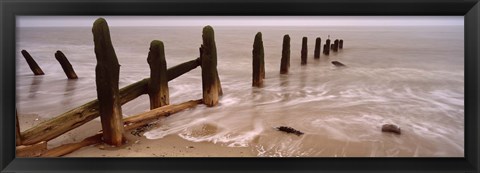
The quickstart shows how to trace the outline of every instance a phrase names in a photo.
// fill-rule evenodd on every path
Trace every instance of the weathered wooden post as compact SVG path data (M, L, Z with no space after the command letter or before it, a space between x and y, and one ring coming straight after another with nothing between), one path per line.
M306 65L307 63L307 56L308 52L307 43L307 37L303 37L302 40L301 58L301 65Z
M55 53L55 57L60 64L68 79L76 79L78 78L71 64L63 53L59 50Z
M331 48L330 39L327 39L326 42L324 50L324 54L327 55L329 55L330 49Z
M169 94L167 74L167 66L165 58L164 43L158 40L153 40L150 45L147 61L150 67L150 80L148 86L148 93L150 100L150 108L151 110L159 107L164 106L169 104Z
M16 129L15 127L16 133L16 146L22 145L22 140L20 130L19 121L17 113L17 112L16 110L16 115L15 119L16 123Z
M201 63L202 71L202 79L203 99L203 103L209 107L214 106L218 104L219 90L219 82L217 82L218 77L217 76L218 74L216 66L217 66L217 58L215 41L213 28L210 26L204 26L202 36L203 42L200 48L202 65Z
M262 37L262 33L258 32L255 36L252 53L252 86L257 87L262 87L263 85L264 73L264 50Z
M336 38L333 45L334 45L333 47L333 51L336 52L338 51L339 44L339 40L337 39Z
M339 42L339 48L342 49L343 49L343 39L340 39Z
M26 60L30 68L34 74L35 75L44 75L44 73L42 69L40 68L36 62L32 57L26 50L22 50L21 52L22 54Z
M288 74L290 63L290 38L288 34L286 35L284 35L283 39L282 54L281 61L280 74Z
M320 54L321 38L319 37L316 38L315 46L314 55L314 59L318 59L320 58Z
M117 146L122 145L124 129L122 117L122 112L118 86L120 65L119 64L111 41L108 24L104 18L98 18L94 23L92 29L94 39L96 59L97 59L97 65L95 70L96 76L97 95L99 102L99 111L101 119L103 134L103 141L108 144Z

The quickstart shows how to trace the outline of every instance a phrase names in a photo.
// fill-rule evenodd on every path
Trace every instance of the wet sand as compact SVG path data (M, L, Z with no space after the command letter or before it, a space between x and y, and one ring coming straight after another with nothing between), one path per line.
M175 134L166 136L164 138L152 140L147 139L143 136L132 135L130 130L125 134L128 142L122 146L118 147L114 147L104 144L98 144L85 147L64 156L65 157L253 157L257 156L252 147L228 147L221 144L216 144L209 142L192 142L184 139ZM48 142L48 148L50 149L64 144L81 141L85 138L93 135L101 129L100 121L97 120L93 120ZM19 118L20 127L22 131L34 126L45 120L34 114L21 114Z

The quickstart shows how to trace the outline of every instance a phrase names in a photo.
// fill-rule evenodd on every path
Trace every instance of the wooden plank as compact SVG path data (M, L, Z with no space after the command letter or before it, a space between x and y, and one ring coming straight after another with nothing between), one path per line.
M16 157L37 157L39 156L47 150L47 142L43 141L32 145L25 145L17 146L16 149Z
M68 79L78 79L78 77L75 72L71 64L63 53L64 52L62 52L58 50L55 54L55 57L59 63L60 63L62 68Z
M146 125L156 120L161 117L168 116L173 114L196 106L202 103L202 99L198 100L193 100L189 101L179 104L169 105L157 108L144 113L128 117L123 120L125 125L124 129L127 131ZM84 139L81 142L66 144L56 147L45 152L40 156L45 157L57 157L65 155L73 152L79 149L84 147L102 142L101 137L104 135L100 133L95 135L94 135Z
M122 111L119 96L119 88L118 86L120 66L117 59L110 37L109 27L105 19L99 18L94 23L92 29L95 46L95 53L97 61L97 65L95 70L96 76L97 95L99 102L99 111L102 123L103 139L107 144L118 146L123 145L123 134L124 132L122 118Z
M150 101L150 109L154 109L159 107L164 106L169 104L169 92L167 76L167 63L166 65L164 46L163 42L156 40L151 42L147 60L150 67L150 82L148 86L148 93Z
M72 109L53 118L43 122L21 133L23 139L22 144L29 145L37 143L41 141L48 141L57 137L96 118L99 116L98 107L98 100L95 99L79 107ZM135 83L129 85L119 90L120 100L122 105L146 93L150 78L146 78ZM169 81L199 66L200 57L195 60L189 61L170 68L167 71L167 77Z

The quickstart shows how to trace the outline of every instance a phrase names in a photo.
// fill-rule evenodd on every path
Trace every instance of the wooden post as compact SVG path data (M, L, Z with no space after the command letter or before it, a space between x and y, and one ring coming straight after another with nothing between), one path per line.
M321 38L319 37L316 38L315 46L314 55L314 59L318 59L320 58L320 54Z
M169 94L167 74L167 63L166 65L164 46L163 42L157 40L153 40L150 45L150 52L149 50L147 61L150 67L150 81L148 87L148 93L150 100L150 109L154 109L159 107L164 106L169 104Z
M34 74L35 75L44 75L44 73L42 69L40 68L36 62L32 57L26 50L22 50L21 52L22 54L26 60L30 68Z
M217 66L217 60L216 47L213 28L210 26L204 26L202 36L203 42L200 48L202 65L201 63L202 71L202 79L203 99L203 103L209 107L214 106L218 104L219 90L219 82L215 81L218 79L217 76L218 74L216 66Z
M339 40L337 39L335 39L334 42L333 51L336 52L338 51L339 44Z
M339 48L342 49L343 49L343 39L340 39L339 42Z
M18 146L22 144L22 139L20 131L19 121L18 117L17 112L16 110L16 118L15 116L16 124L16 129L15 127L16 133L16 146Z
M124 130L122 116L122 112L120 100L118 84L120 67L110 38L109 28L105 19L99 18L94 22L92 30L94 38L96 59L97 59L97 65L95 70L96 76L97 95L99 102L99 110L101 119L103 134L103 140L108 144L118 146L123 145L123 136Z
M290 63L290 38L288 34L286 35L284 35L283 40L282 52L281 63L280 70L280 74L288 74Z
M78 78L71 64L63 53L59 50L55 53L55 57L60 64L61 64L62 68L66 75L68 79L78 79Z
M252 53L252 86L257 87L262 87L263 85L264 73L264 50L262 37L262 33L258 32L255 36Z
M301 65L306 65L307 63L307 56L308 52L307 43L307 37L303 37L302 40L301 58Z
M327 39L326 42L324 52L325 55L329 55L331 46L330 41L330 39Z

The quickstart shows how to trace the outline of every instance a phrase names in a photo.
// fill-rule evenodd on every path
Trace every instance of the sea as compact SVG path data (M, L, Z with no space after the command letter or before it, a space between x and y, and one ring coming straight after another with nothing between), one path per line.
M192 142L209 142L231 147L250 147L258 157L464 157L464 139L464 103L464 26L253 26L211 26L214 28L217 52L217 67L224 94L216 107L199 106L175 114L160 120L160 126L145 133L146 138L154 140L170 135L177 135ZM96 61L91 27L17 27L16 34L16 105L19 114L35 114L45 119L52 118L62 113L96 99L95 72ZM112 40L120 66L119 88L149 77L150 72L147 57L151 40L164 41L167 68L199 57L199 48L202 42L202 26L110 26ZM201 68L199 67L169 82L170 103L175 104L202 98ZM254 37L257 32L262 32L265 57L265 76L263 88L252 87L252 53ZM316 37L321 37L323 50L326 38L343 40L343 49L314 59L314 46ZM123 116L127 117L150 110L148 95L144 95L122 106ZM291 39L290 69L288 74L280 74L280 65L283 37L287 33ZM62 51L69 60L79 78L69 81L53 54L58 50ZM29 52L46 74L41 76L33 75L20 51L24 49ZM302 37L308 37L308 54L307 65L300 66ZM401 128L401 135L382 132L381 127L385 124L394 124ZM299 136L278 131L278 126L288 126L305 133ZM330 61L338 61L345 64L346 68L336 68Z

